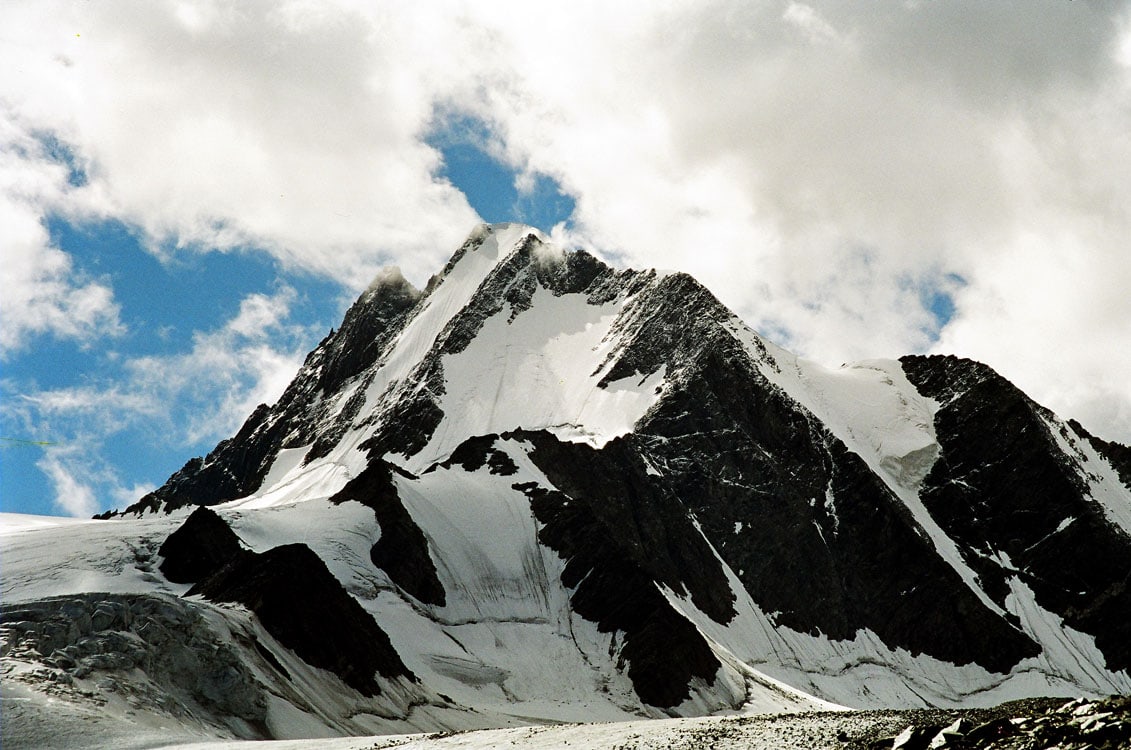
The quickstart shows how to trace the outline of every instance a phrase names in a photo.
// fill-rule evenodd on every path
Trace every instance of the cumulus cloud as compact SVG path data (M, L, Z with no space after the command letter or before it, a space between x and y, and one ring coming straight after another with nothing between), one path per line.
M585 8L550 13L551 38L524 36L542 10L512 13L495 22L509 61L495 72L505 80L468 104L500 131L511 163L552 175L578 200L573 237L614 251L629 264L662 264L694 273L749 321L806 355L832 363L863 357L929 350L969 354L988 362L1067 415L1078 415L1105 436L1131 441L1126 415L1131 393L1125 378L1131 344L1130 253L1131 207L1131 80L1126 62L1128 11L1119 3L884 3L862 12L857 4L831 0L808 3L674 3L632 21ZM956 314L951 322L935 319L930 301L951 294Z
M69 198L68 167L50 156L43 141L25 132L0 111L0 229L2 233L3 261L0 265L0 286L3 290L3 300L0 304L3 320L0 330L0 356L6 357L24 348L32 337L47 334L86 342L99 337L121 333L123 329L112 290L107 284L76 271L70 256L52 244L45 223L47 213L76 205Z
M251 294L244 299L236 316L216 330L195 333L191 349L184 353L131 357L121 363L121 380L39 391L23 395L20 399L43 418L60 417L79 420L90 433L105 436L142 423L167 436L170 443L185 445L222 438L234 431L258 403L274 403L295 375L316 333L287 320L296 292L284 286L273 295Z
M539 176L554 179L577 204L573 221L554 235L630 264L693 272L748 321L806 355L829 362L934 349L972 355L990 363L1044 401L1109 437L1130 441L1128 370L1131 258L1124 244L1131 233L1131 64L1131 15L1119 1L881 2L864 9L848 0L540 4L303 2L142 4L8 4L1 27L21 31L0 47L1 104L22 127L54 131L88 162L90 204L141 229L157 253L255 245L287 265L326 275L358 290L380 264L395 262L417 283L438 268L475 220L465 198L439 175L440 156L425 139L454 114L486 123L490 149L529 185ZM245 347L260 382L282 367L264 350ZM939 295L951 295L955 314L949 321L930 308ZM64 289L82 290L97 282L71 279L63 268Z
M0 101L30 127L48 127L92 159L90 178L109 212L142 230L155 252L255 246L267 249L289 266L324 274L361 289L379 266L395 257L422 277L444 261L442 249L458 245L476 218L460 191L431 177L439 165L438 154L419 139L421 125L429 117L436 85L428 83L421 28L403 40L395 18L332 5L262 1L237 5L201 1L176 3L38 4L4 8L4 27L19 38L5 39L0 55L6 74Z
M139 498L151 486L125 482L108 458L107 445L127 431L136 429L143 438L179 450L210 445L234 432L258 403L274 403L296 373L318 333L289 321L295 291L283 286L274 295L252 294L244 299L236 316L215 330L196 333L191 350L178 354L127 358L121 365L121 375L78 386L16 393L16 384L6 382L3 415L7 423L20 426L28 434L50 434L53 444L37 464L52 483L56 507L69 515L88 516L109 505L121 507Z

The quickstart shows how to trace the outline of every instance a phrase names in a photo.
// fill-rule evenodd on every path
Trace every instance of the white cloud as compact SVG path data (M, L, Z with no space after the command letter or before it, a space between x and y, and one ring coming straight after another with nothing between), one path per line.
M283 286L272 296L252 293L242 301L237 316L215 331L195 333L191 350L180 354L131 358L123 363L127 393L141 395L135 413L138 417L152 418L154 408L164 424L181 444L195 444L228 436L236 430L258 403L274 403L297 372L314 337L313 332L287 322L295 291ZM120 414L127 405L110 401L107 413Z
M279 326L289 314L290 308L296 296L294 290L289 287L285 287L274 296L259 294L252 294L242 300L237 317L226 324L225 329L228 333L251 339L262 339L267 335L270 329Z
M840 42L844 39L835 29L810 6L802 3L790 2L782 16L784 20L794 25L808 37L810 41L817 43Z
M36 464L49 478L55 495L54 502L57 508L68 515L79 517L89 517L98 511L100 506L93 488L89 483L82 481L77 475L76 467L69 465L65 455L55 451L50 451Z
M630 23L568 8L548 15L551 37L524 34L544 11L531 9L480 20L508 42L498 70L504 81L466 104L500 131L511 163L555 176L578 201L575 235L634 264L659 264L693 272L749 321L807 355L831 362L932 348L976 355L1016 380L1035 396L1107 437L1131 441L1131 389L1122 382L1131 348L1128 238L1131 234L1131 75L1119 60L1126 43L1126 13L1113 3L883 3L863 13L855 3L827 1L806 4L728 3L669 4ZM924 303L931 289L953 277L965 279L954 320L932 346L935 323Z
M123 426L119 415L154 417L163 412L161 401L155 394L116 384L108 389L93 385L87 385L36 392L19 396L26 406L43 415L81 416L91 418L105 430Z
M92 158L91 180L108 212L143 230L156 251L172 252L195 245L206 249L252 245L266 248L290 266L312 270L362 289L378 267L394 256L407 256L406 270L426 278L476 220L461 192L431 177L439 165L436 153L418 138L431 110L435 86L424 56L422 27L402 38L394 18L375 8L366 16L350 8L264 1L235 6L208 2L78 4L67 2L4 7L2 24L10 36L0 47L0 67L11 72L0 86L0 101L30 127L48 128Z
M254 293L242 299L238 314L218 329L194 334L191 350L176 354L129 357L120 362L121 380L25 393L17 397L39 415L83 419L86 425L104 436L140 422L160 421L163 432L172 428L176 443L190 443L223 437L235 429L258 403L274 403L298 370L314 332L288 322L290 307L296 296L293 288L283 286L272 296Z
M109 506L120 508L127 506L154 489L152 484L124 484L114 467L108 464L99 452L77 442L71 445L47 448L35 465L47 476L52 494L52 502L55 509L66 515L83 518L89 518Z
M30 435L46 435L54 444L37 464L52 484L57 508L71 515L88 516L105 507L123 507L151 489L148 484L127 484L108 460L107 445L132 431L131 439L148 439L177 451L208 449L217 441L234 433L258 403L274 403L298 370L317 333L289 322L290 306L296 295L292 288L282 287L273 295L251 294L242 301L238 315L216 330L195 333L191 350L179 354L126 358L121 364L120 376L74 387L20 393L16 383L4 381L3 420Z
M1126 62L1131 14L1118 2L876 3L866 10L848 0L540 4L447 2L422 4L264 2L234 5L211 2L116 4L9 4L3 11L0 51L0 102L22 126L56 132L89 164L88 206L142 228L160 252L255 245L286 263L362 287L380 263L395 262L417 283L436 270L469 229L474 215L461 194L436 175L439 155L422 141L440 113L465 113L490 124L489 143L529 187L537 174L553 177L576 202L575 225L562 235L635 265L656 265L693 272L745 318L809 356L834 362L932 348L976 355L1101 434L1130 441L1126 364L1131 222L1131 71ZM291 354L266 338L241 349L250 360L239 382L269 382ZM939 333L922 299L953 275L964 279L953 321ZM232 371L227 344L201 339L191 357ZM247 399L219 397L232 410ZM69 280L80 291L97 282Z
M119 334L123 330L111 288L106 284L76 272L71 257L52 244L45 225L46 215L51 210L63 210L68 201L67 167L48 157L41 141L24 133L0 111L0 230L2 234L3 261L0 265L0 287L3 291L2 311L3 325L0 329L0 356L8 356L24 347L33 336L48 334L88 342L100 336Z

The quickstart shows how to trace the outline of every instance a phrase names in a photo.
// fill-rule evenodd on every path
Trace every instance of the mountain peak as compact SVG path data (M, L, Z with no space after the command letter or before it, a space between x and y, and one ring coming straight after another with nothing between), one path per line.
M452 274L459 266L472 265L481 272L509 257L516 249L533 240L543 244L549 240L541 231L533 227L517 223L501 223L491 224L481 223L472 230L441 271L430 279L425 290L430 291Z
M307 542L388 632L413 674L467 706L490 704L496 684L531 702L559 694L564 681L602 689L613 705L682 714L757 705L780 709L813 704L810 696L783 693L767 680L779 680L838 704L857 706L943 704L1044 692L1131 692L1126 561L1131 558L1127 456L1060 421L982 364L942 356L866 361L831 371L768 344L687 274L614 269L584 251L564 251L531 226L504 224L478 226L422 292L392 267L382 272L309 358L278 404L257 409L237 435L183 469L132 510L172 510L189 503L213 505L247 544ZM552 687L514 657L532 642L553 653Z
M391 289L418 298L423 292L411 284L404 276L399 266L387 266L378 271L366 289L364 295L369 296L384 290Z

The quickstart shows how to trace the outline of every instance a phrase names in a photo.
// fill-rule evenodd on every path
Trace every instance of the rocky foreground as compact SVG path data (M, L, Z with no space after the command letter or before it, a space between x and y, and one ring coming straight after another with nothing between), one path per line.
M807 750L926 750L977 749L1010 750L1100 750L1131 747L1131 698L1115 697L1099 701L1047 698L1016 701L990 709L834 712L646 721L606 724L546 726L394 737L268 743L273 750L385 750L393 747L402 750L474 750L503 747L533 750L576 748L611 750ZM244 744L187 745L177 750L243 750Z
M149 748L180 741L193 750L244 750L247 742L206 739L226 730L192 718L219 712L256 724L263 713L230 644L218 640L193 649L194 640L208 636L198 614L175 598L102 595L70 598L61 609L29 602L0 615L0 684L4 700L3 745L12 748L65 748L80 747ZM381 750L394 747L419 750L454 748L613 748L623 750L661 748L887 750L991 749L996 750L1104 750L1131 747L1131 695L1100 700L1043 698L1014 701L989 709L931 709L824 712L522 727L492 730L257 743L276 750ZM117 721L90 711L93 703L107 708L107 702L121 704ZM136 678L138 668L143 674L164 675L169 684ZM146 715L166 717L169 721L141 721ZM203 652L213 655L206 662L197 657Z
M542 727L390 739L355 747L376 750L394 747L417 750L511 746L522 748L608 748L612 750L651 750L657 748L699 748L763 750L775 749L914 750L1109 750L1131 747L1131 697L1113 697L1098 701L1046 698L1015 701L990 709L837 712L733 717L566 727Z
M1112 697L1101 701L1046 699L1035 699L1011 702L990 710L879 712L893 714L878 721L863 736L851 737L843 734L844 746L853 750L932 750L944 748L999 750L1033 750L1055 748L1062 750L1102 750L1131 747L1131 697Z
M375 739L368 742L340 746L365 750L382 750L395 747L407 750L441 750L452 748L516 747L531 750L546 748L606 748L610 750L698 749L795 750L955 750L1111 750L1131 747L1131 697L1114 697L1098 701L1045 698L1010 702L991 709L871 711L792 714L711 718L614 724L541 727Z

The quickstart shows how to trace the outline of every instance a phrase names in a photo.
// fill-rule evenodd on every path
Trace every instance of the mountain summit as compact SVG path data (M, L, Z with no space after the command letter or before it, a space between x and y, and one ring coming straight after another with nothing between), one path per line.
M155 601L207 624L201 643L226 642L250 709L209 703L207 687L182 688L159 661L143 662L153 689L239 736L291 736L317 727L333 732L428 730L525 722L823 708L980 704L1029 695L1131 693L1131 449L1098 439L1040 406L984 364L956 358L912 356L825 369L766 342L687 274L614 270L585 252L564 252L528 226L480 226L421 292L392 269L381 274L312 353L276 405L258 407L239 431L108 523L25 532L5 550L6 578L46 539L68 540L70 565L129 572L104 589L104 573L44 585L6 582L5 598L42 620L63 615L46 595L104 595L131 611Z

